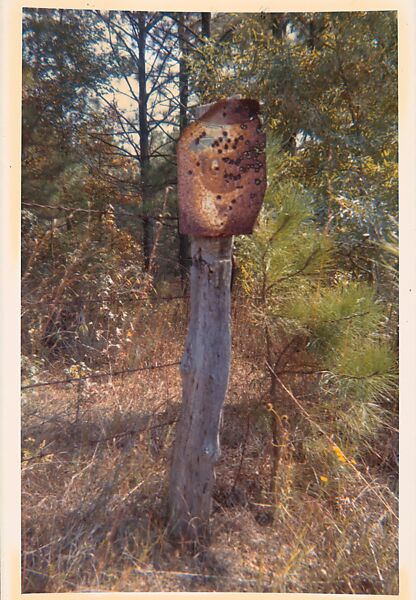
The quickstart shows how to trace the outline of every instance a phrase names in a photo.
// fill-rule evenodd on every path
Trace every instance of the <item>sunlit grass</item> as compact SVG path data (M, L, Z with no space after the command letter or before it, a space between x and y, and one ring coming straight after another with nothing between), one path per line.
M80 404L76 385L26 390L23 407L22 446L22 575L24 592L125 591L212 591L363 593L396 594L398 587L397 554L397 522L385 504L397 510L397 497L389 484L391 473L380 459L363 448L360 456L351 457L345 449L317 437L301 419L296 430L312 439L302 452L296 436L289 439L279 465L276 494L270 494L271 450L267 386L262 365L255 358L255 340L248 336L249 326L241 327L240 319L245 306L234 307L234 344L232 372L221 437L222 455L217 467L217 482L213 502L211 543L194 554L171 544L166 533L166 498L170 454L180 407L181 385L178 369L141 372L106 381L92 381L84 390ZM146 362L171 360L173 355L181 357L185 334L184 319L173 339L168 327L160 327L176 319L176 309L167 304L155 308L144 329L156 332L143 357ZM297 398L314 401L307 383L298 377L292 384ZM350 463L365 476L366 485L352 469ZM288 418L302 418L294 411Z

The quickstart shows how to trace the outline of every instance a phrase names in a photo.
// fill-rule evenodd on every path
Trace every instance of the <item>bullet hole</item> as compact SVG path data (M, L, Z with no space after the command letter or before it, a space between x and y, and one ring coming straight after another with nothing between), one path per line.
M196 138L194 141L195 144L198 145L200 141L199 138Z
M232 140L230 139L232 138L228 138L227 141L229 144L230 144Z
M243 123L240 125L240 127L241 129L246 130L247 128L247 124Z
M223 136L226 137L227 137L228 134L227 131L223 131Z
M218 140L220 142L224 141L223 140L223 137L219 137Z
M218 153L221 154L222 152L222 150L220 149L218 149Z
M206 132L204 130L200 135L200 137L205 137L206 136Z
M234 208L231 206L229 206L228 209L230 211Z
M193 171L192 170L188 170L188 174L191 175L192 175Z
M239 140L244 140L244 136L242 135L240 135L239 138Z
M227 114L225 111L222 113L223 117L226 117L227 115Z
M235 144L234 145L233 143L232 148L234 151L237 147L237 145Z
M225 144L224 147L225 150L227 150L229 146L227 145L229 144Z
M258 127L257 126L256 131L258 134L262 133L262 131L260 127Z
M217 200L221 200L222 198L222 196L221 195L217 195L216 198Z
M198 162L200 161L196 162L196 166L200 167L198 166L200 166L200 162Z
M243 189L244 186L240 185L238 185L237 184L236 189Z
M261 181L261 180L257 178L257 179L254 180L254 182L256 185L260 185Z
M246 140L245 143L245 145L248 145L246 146L250 145L250 141L248 140Z
M231 202L233 204L237 203L236 202L236 199L232 199Z

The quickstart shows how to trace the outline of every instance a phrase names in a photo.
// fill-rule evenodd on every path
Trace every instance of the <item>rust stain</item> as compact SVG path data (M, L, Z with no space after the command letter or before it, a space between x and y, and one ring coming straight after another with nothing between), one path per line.
M221 237L251 233L262 204L267 184L266 177L265 145L266 137L262 130L259 116L259 104L257 100L233 98L217 102L201 117L185 129L178 143L177 155L178 165L179 228L181 233L207 237Z

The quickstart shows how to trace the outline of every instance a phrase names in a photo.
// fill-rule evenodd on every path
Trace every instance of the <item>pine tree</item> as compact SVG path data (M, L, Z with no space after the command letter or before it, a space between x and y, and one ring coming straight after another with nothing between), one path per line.
M395 11L380 12L238 15L218 18L224 27L214 33L210 44L192 59L191 72L194 85L203 91L204 100L236 93L256 97L263 102L263 112L267 130L280 140L286 159L281 166L281 178L297 180L314 193L317 213L322 223L335 230L342 247L344 260L364 278L370 273L374 283L379 274L374 270L372 260L377 258L374 248L366 242L366 237L380 241L392 227L388 214L397 218L397 20Z
M281 184L276 163L273 159L274 149L269 149L269 186L264 209L258 226L253 235L239 240L242 285L249 299L260 339L259 343L270 379L268 399L271 416L274 456L271 488L274 493L277 489L278 467L283 447L293 448L308 461L309 466L317 470L328 469L328 440L323 438L319 429L310 428L306 422L305 442L295 442L302 415L278 383L280 379L293 386L312 390L313 401L303 403L309 415L333 440L335 448L340 448L351 461L363 450L363 445L374 439L385 417L393 411L396 386L396 355L385 330L386 315L371 286L354 278L347 270L340 268L336 260L336 241L334 236L321 229L314 213L313 195L297 183ZM332 461L334 468L346 462L342 459ZM280 425L285 417L286 427Z

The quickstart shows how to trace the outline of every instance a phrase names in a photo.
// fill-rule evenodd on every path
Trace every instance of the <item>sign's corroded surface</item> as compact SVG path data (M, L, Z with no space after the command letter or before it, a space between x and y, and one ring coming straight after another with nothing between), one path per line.
M251 233L257 216L260 210L266 188L265 147L265 138L258 115L259 111L259 104L256 100L231 98L217 102L200 118L186 128L179 141L177 151L178 167L179 225L180 233L206 237L217 237Z

